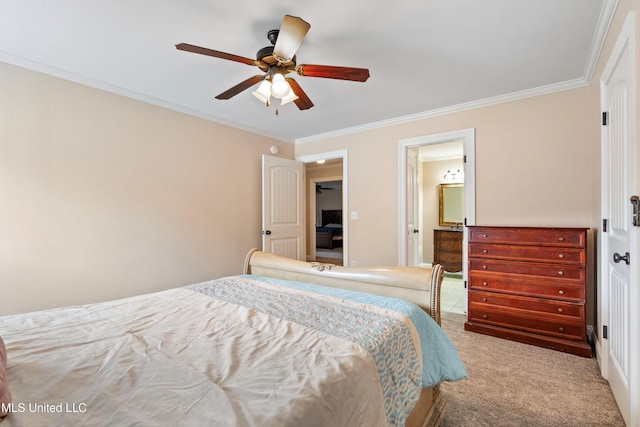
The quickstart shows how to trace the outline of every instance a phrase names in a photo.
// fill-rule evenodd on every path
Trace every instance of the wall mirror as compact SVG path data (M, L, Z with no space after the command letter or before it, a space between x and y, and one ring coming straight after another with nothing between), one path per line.
M439 211L439 226L451 226L460 227L464 220L463 197L464 184L440 184Z

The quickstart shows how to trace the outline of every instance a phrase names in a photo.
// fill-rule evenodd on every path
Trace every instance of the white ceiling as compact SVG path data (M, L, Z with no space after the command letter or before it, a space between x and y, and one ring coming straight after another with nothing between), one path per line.
M616 0L402 0L394 2L375 0L322 1L306 2L298 0L109 0L0 0L0 60L289 142L302 142L340 133L422 117L464 107L585 85L589 80ZM247 90L229 100L221 101L213 97L249 77L260 73L257 67L176 50L174 45L183 42L252 58L260 48L268 46L267 31L279 28L284 14L302 17L312 26L297 54L298 63L361 67L370 69L371 78L365 83L296 76L297 80L316 106L300 112L293 103L280 107L276 116L276 102L266 108Z

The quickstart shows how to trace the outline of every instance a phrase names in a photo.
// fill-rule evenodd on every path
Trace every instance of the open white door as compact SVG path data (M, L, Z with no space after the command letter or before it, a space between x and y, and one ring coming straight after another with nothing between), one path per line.
M606 224L603 228L602 256L603 286L602 328L603 374L608 380L626 424L630 426L638 426L638 330L633 331L638 325L637 305L638 299L638 254L636 250L638 229L632 226L630 198L634 189L635 164L634 79L633 19L628 19L604 71L601 85L603 114L602 141L603 217Z
M418 266L420 262L421 258L420 244L422 240L419 235L420 231L419 220L420 202L419 198L420 184L419 185L418 151L418 147L409 147L407 150L407 240L407 262L409 266Z
M294 259L305 260L305 246L304 163L272 156L262 155L262 250Z

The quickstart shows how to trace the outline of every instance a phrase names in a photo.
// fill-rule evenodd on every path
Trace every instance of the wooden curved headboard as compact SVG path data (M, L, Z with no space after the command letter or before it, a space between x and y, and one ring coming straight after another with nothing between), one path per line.
M443 268L437 264L430 268L397 266L391 267L345 267L329 264L313 263L296 260L261 251L253 248L246 256L244 268L244 273L309 283L405 299L419 305L440 325L440 294L443 277Z

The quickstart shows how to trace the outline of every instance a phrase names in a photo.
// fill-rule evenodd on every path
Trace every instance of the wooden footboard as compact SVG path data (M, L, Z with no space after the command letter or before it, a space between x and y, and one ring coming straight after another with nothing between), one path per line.
M248 254L245 260L244 273L297 281L370 293L385 296L401 298L415 303L427 311L436 322L440 325L440 294L443 277L442 265L435 264L432 268L404 267L361 268L337 266L330 264L304 262L252 249ZM447 405L446 401L442 396L439 386L423 389L419 401L407 419L406 427L435 427L439 425Z
M447 406L447 401L443 397L439 386L423 389L419 401L410 414L405 424L405 427L436 427L440 425Z

